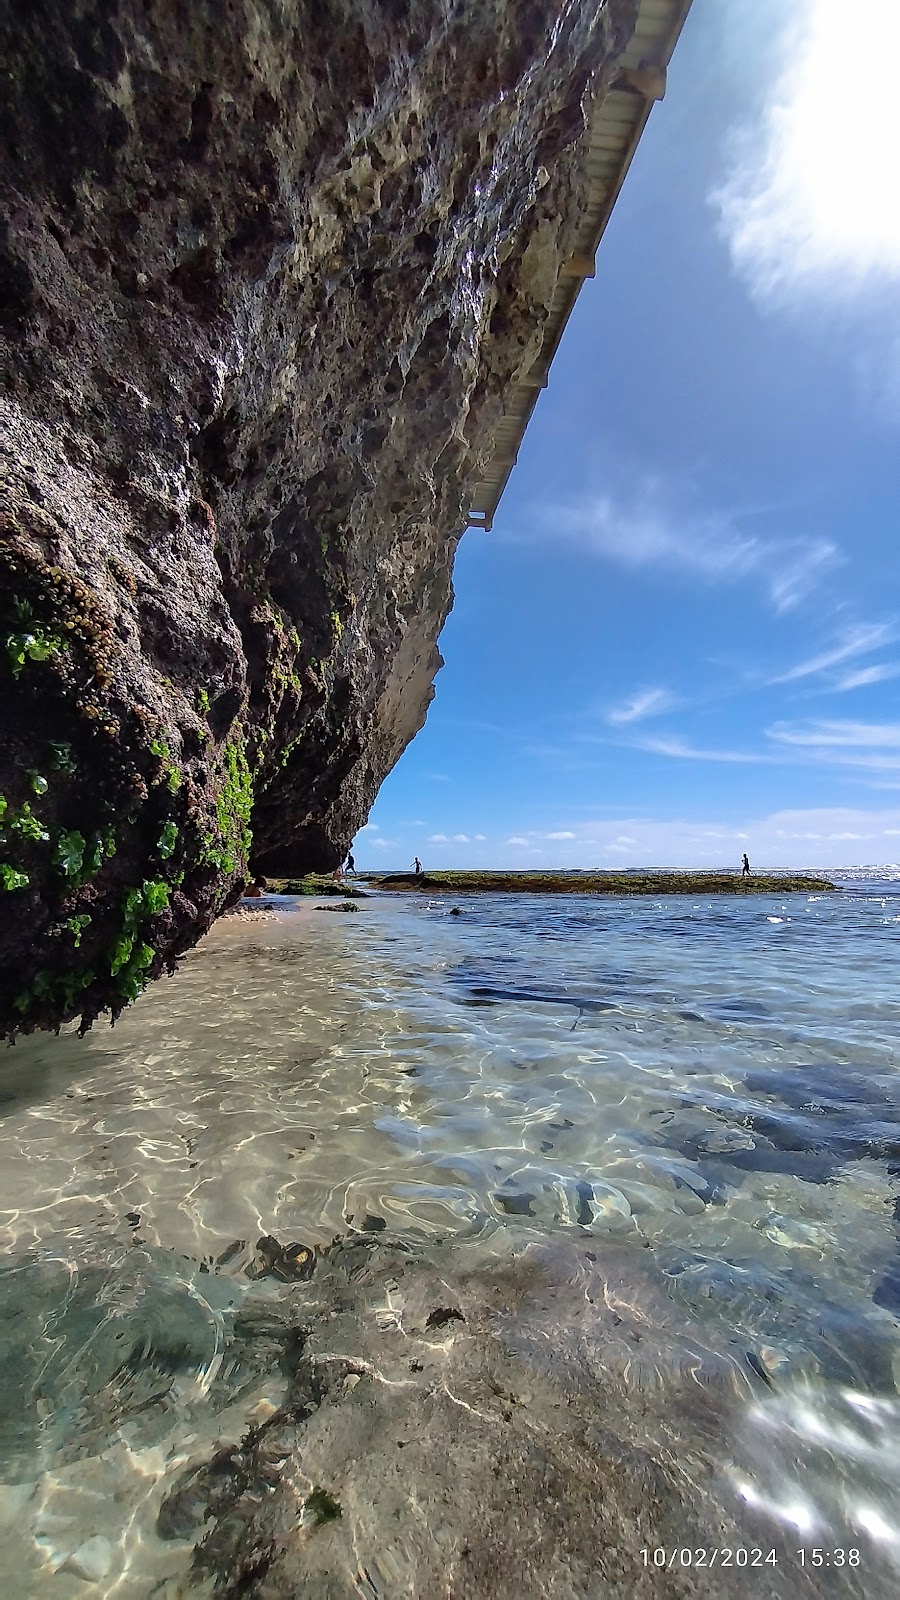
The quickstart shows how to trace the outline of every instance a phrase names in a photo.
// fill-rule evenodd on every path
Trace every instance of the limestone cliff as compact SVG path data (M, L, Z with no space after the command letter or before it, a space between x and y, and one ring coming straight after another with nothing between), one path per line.
M332 867L366 816L380 783L423 722L439 660L435 642L451 601L451 566L467 503L510 381L530 364L581 202L580 162L589 97L602 92L633 27L636 0L102 0L2 0L0 18L3 220L0 226L0 322L3 337L0 832L0 1029L14 1032L120 1007L186 950L239 891L249 865L288 872Z

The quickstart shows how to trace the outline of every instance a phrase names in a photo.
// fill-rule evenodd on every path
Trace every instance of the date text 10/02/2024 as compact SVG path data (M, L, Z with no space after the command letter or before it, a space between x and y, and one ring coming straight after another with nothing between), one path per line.
M677 1567L723 1567L748 1568L778 1565L779 1556L776 1550L746 1547L699 1547L645 1547L640 1552L641 1563L646 1568L652 1567L670 1569ZM837 1548L829 1549L813 1547L795 1549L784 1554L782 1560L796 1560L801 1567L825 1568L856 1567L861 1566L861 1551L855 1548Z

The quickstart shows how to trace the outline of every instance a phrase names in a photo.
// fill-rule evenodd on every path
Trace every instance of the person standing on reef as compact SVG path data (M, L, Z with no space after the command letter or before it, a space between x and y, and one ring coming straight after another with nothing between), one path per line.
M743 853L742 858L742 877L751 875L751 869L747 853Z
M417 855L414 859L414 865L415 875L420 875L424 871L420 860Z
M348 852L345 867L345 873L355 875L356 870L354 858L352 852Z

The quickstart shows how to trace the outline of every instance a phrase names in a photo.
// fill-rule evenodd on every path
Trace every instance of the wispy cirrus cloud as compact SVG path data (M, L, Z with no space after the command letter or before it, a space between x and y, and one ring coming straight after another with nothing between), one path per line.
M769 548L774 559L774 568L769 578L769 590L776 612L785 613L795 609L810 595L827 572L840 564L841 558L835 545L826 539L813 539L779 547L774 544Z
M900 675L900 663L882 663L852 671L838 679L833 686L836 691L845 692L890 680Z
M485 842L485 836L479 833L472 835L459 832L451 835L443 833L434 833L428 837L428 843L448 844L449 843L468 844L474 841Z
M763 585L776 612L785 614L799 606L843 559L836 545L826 538L788 533L782 538L763 537L742 527L740 513L714 509L685 508L678 504L679 493L652 480L632 501L605 494L586 497L577 503L547 509L542 520L547 532L566 539L586 552L632 569L677 570L710 583L735 583L751 577Z
M576 837L576 832L569 830L546 831L542 830L530 830L524 835L519 835L509 838L505 842L509 844L529 845L544 841L573 841Z
M892 771L900 767L900 724L869 724L839 719L821 719L803 723L777 722L765 730L768 746L760 751L697 746L678 736L635 739L633 748L669 758L688 761L745 764L814 764L874 771Z
M778 722L767 730L767 736L773 745L810 764L867 774L880 773L895 773L900 771L900 723L864 723L841 719L820 719L801 724Z
M783 672L770 677L767 681L772 685L786 684L826 672L856 657L868 654L896 640L897 628L894 622L858 624L844 631L832 645Z
M768 676L755 669L745 671L733 682L728 681L727 675L706 692L700 703L710 703L754 692L762 686L769 688L822 678L821 691L844 692L877 684L900 676L900 662L884 662L861 666L847 667L850 663L896 642L900 634L897 621L891 619L880 622L860 622L843 628L827 646L789 667ZM636 691L622 702L604 711L595 705L588 707L581 717L592 718L600 714L610 726L624 726L689 705L685 698L664 687L649 687ZM582 743L604 743L596 734L582 733L578 737Z
M606 721L613 725L629 724L664 712L673 708L677 703L674 695L665 688L650 688L637 691L621 704L608 710L606 714Z
M839 719L822 719L805 725L778 723L768 730L768 736L778 742L800 747L879 748L900 746L900 723L871 724Z
M699 748L678 737L664 737L660 738L643 738L635 741L635 747L651 753L682 760L756 764L768 762L772 757L757 752L722 749L709 749Z
M817 747L806 752L814 763L832 768L845 769L851 774L900 773L900 753L873 748L868 750L842 750L826 747Z

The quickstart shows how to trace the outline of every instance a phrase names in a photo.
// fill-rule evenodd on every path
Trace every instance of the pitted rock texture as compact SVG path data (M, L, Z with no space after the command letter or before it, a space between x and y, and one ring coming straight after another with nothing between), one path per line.
M239 891L250 862L263 871L329 870L365 819L378 787L424 719L440 659L435 642L450 605L452 557L509 383L530 365L583 199L581 169L590 97L601 94L632 31L637 0L164 0L2 0L0 50L4 64L0 310L3 339L1 666L3 689L0 845L0 1028L13 1032L120 1007L186 950Z
M350 1234L319 1255L315 1279L267 1303L258 1326L262 1360L272 1359L282 1318L285 1402L237 1440L225 1434L212 1457L199 1454L166 1479L155 1531L163 1541L194 1542L191 1569L178 1592L221 1600L400 1600L634 1600L739 1600L756 1593L773 1600L856 1600L853 1572L802 1575L785 1556L780 1525L742 1503L724 1467L731 1445L742 1477L741 1419L760 1392L737 1338L725 1345L674 1309L661 1274L634 1261L638 1251L593 1238L561 1239L473 1266L464 1249ZM689 1570L696 1550L758 1550L766 1578L753 1589L740 1562L709 1575ZM896 1592L896 1574L880 1563L867 1573L867 1593L884 1600ZM253 1362L255 1308L245 1303L241 1358ZM685 1550L683 1562L654 1562L653 1551ZM762 1558L780 1545L775 1565Z

